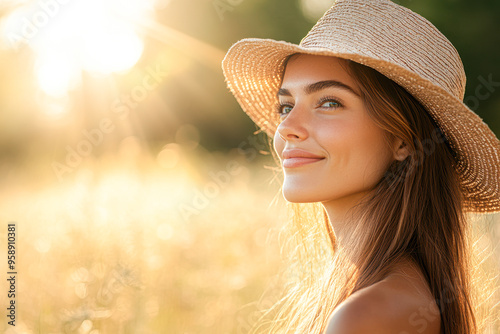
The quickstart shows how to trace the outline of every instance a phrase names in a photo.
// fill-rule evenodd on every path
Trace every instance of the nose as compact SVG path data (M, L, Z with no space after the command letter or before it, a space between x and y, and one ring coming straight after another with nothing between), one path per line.
M285 141L300 141L305 139L308 137L307 122L308 118L306 109L299 106L295 105L293 109L289 112L277 127L277 132L281 138Z

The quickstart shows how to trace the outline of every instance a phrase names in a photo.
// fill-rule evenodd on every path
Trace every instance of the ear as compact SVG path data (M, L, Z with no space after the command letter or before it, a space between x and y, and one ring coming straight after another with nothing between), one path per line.
M408 146L402 139L398 138L396 138L394 144L394 159L399 160L397 161L402 161L406 159L410 153L408 147Z

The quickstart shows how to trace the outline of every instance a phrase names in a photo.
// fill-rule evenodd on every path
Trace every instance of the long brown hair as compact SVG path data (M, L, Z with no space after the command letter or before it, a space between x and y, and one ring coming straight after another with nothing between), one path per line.
M454 167L455 162L453 150L435 122L419 101L400 86L375 70L354 62L346 61L345 68L357 82L369 114L377 125L386 131L388 137L401 138L408 147L410 154L403 162L395 161L370 194L351 210L352 229L348 234L348 240L338 241L320 204L292 204L293 217L290 231L295 243L291 257L295 259L302 259L302 266L292 266L289 273L288 293L277 306L278 311L270 331L292 333L322 333L325 329L331 312L351 294L384 278L390 268L403 258L410 258L418 266L425 278L440 312L442 333L469 334L478 332L470 281L471 273L469 233L466 215L463 210L463 202L459 179Z

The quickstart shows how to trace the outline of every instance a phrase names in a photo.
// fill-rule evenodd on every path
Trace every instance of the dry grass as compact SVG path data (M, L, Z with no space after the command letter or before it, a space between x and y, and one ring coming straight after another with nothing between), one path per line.
M223 171L226 166L213 160L203 164L198 161L186 161L176 170L162 170L150 164L146 169L97 167L76 172L69 181L36 189L23 187L2 192L0 207L2 226L0 237L5 240L7 221L16 221L18 232L18 312L16 328L7 329L6 321L0 321L0 333L246 333L261 311L273 303L273 285L279 271L279 249L275 230L279 228L281 214L278 206L268 207L278 189L268 184L273 174L261 166L252 170L244 166L207 201L188 217L180 212L180 208L192 205L197 193L212 182L207 173ZM195 171L189 169L190 162L202 166ZM5 310L7 301L2 297L0 307ZM1 247L1 258L5 259L5 248ZM268 294L261 300L265 290Z

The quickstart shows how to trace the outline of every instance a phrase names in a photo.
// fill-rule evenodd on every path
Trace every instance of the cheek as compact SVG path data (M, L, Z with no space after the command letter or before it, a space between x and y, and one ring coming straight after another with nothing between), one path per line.
M366 122L346 123L339 123L330 126L328 130L317 134L321 136L321 142L329 155L331 173L336 184L350 185L355 188L373 187L380 180L392 159L392 154L386 142L384 132L374 124L367 124Z
M376 184L383 176L389 165L392 160L392 153L383 133L379 128L374 129L368 129L355 138L353 138L352 154L352 168L357 170L358 175L365 185L370 187Z

